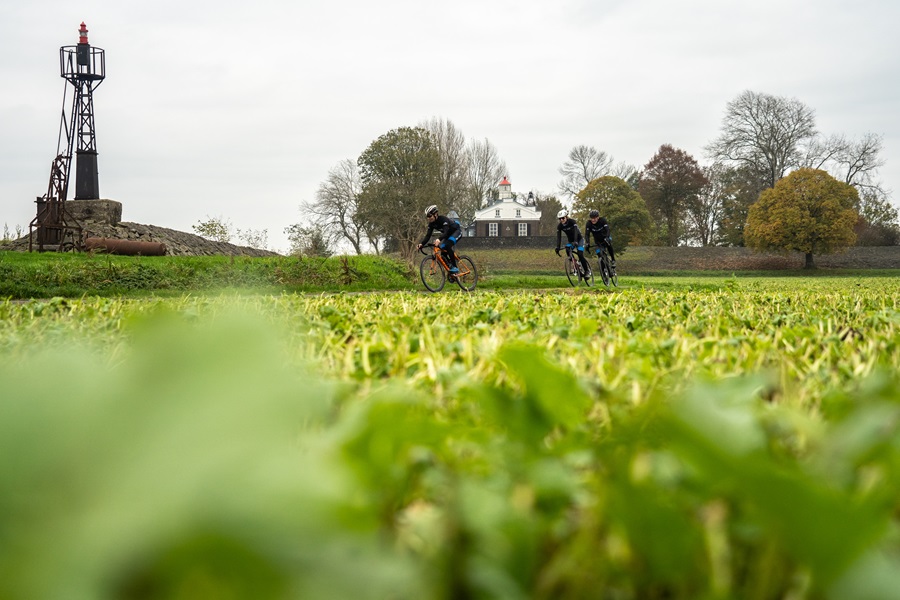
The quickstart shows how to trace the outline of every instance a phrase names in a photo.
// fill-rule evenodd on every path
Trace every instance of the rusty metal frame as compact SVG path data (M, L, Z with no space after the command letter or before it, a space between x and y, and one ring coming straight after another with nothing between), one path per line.
M52 161L47 191L44 196L36 199L37 213L29 225L29 253L34 249L35 228L37 232L37 249L42 252L51 248L59 251L84 250L84 230L66 208L72 163L77 138L77 151L96 154L96 140L94 126L92 92L105 80L105 52L102 48L77 46L64 46L60 48L60 76L66 80L56 158ZM72 96L68 118L66 114L68 84L72 85Z

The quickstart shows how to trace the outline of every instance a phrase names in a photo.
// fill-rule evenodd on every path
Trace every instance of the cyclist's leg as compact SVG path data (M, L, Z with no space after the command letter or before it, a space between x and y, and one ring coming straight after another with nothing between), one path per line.
M584 255L584 248L583 243L577 246L577 253L581 264L583 268L585 273L590 272L590 268L588 264L587 260Z
M611 241L609 237L604 240L604 244L610 256L611 263L614 268L615 265L615 253Z
M571 259L576 255L580 255L581 253L577 251L577 245L570 243L566 245L566 249L567 257Z
M458 269L455 256L455 239L451 236L447 241L443 242L440 246L449 267L451 273L457 273Z

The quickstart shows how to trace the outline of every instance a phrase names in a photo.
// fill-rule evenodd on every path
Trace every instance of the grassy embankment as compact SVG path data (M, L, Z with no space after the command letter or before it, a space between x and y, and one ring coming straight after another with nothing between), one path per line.
M0 298L13 299L94 296L114 297L169 296L236 290L246 293L339 292L423 289L418 276L419 255L410 264L395 256L381 257L373 255L323 258L311 257L283 257L261 258L214 256L192 257L138 257L78 254L0 252ZM571 289L563 271L562 260L549 249L480 250L471 254L479 271L478 288L482 290L523 289ZM620 285L657 287L718 285L723 277L869 276L892 277L900 275L897 270L878 270L856 271L831 269L807 270L750 271L695 269L649 269L625 252L619 260ZM446 292L454 291L456 286L447 286ZM598 278L594 286L603 290Z
M409 288L413 272L402 263L373 256L318 258L284 257L262 258L215 256L181 257L142 257L78 254L0 252L0 298L21 299L26 298L75 297L86 295L114 296L176 296L188 293L212 293L222 290L238 290L255 293L268 293L322 291L358 291Z

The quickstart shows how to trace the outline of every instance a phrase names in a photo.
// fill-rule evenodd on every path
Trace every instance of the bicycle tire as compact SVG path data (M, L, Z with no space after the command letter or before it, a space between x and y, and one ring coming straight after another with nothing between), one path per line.
M427 290L435 293L441 291L445 285L446 277L444 270L438 261L434 256L427 256L420 262L420 275L423 283Z
M613 286L618 287L618 277L616 272L614 268L610 267L610 281L612 282Z
M601 279L603 283L608 288L610 284L610 274L608 266L603 260L599 260L599 267L601 275Z
M594 282L594 278L593 271L588 267L586 274L584 271L584 266L581 266L581 270L582 278L586 286L589 287L593 286Z
M476 286L478 278L477 270L474 263L470 257L465 255L461 255L457 257L457 265L461 272L455 276L456 283L465 291L470 292L474 290Z
M577 286L580 278L576 270L575 263L571 256L567 256L565 260L564 267L569 281L572 286L575 287Z

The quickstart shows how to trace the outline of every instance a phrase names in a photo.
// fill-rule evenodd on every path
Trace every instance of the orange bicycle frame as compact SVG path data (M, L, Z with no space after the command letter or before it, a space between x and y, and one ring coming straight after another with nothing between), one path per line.
M450 271L450 267L444 258L443 253L439 248L432 246L434 256L448 274ZM459 277L465 276L470 274L468 267L461 263L459 255L454 249L454 256L457 260L457 265L459 272L452 275Z

